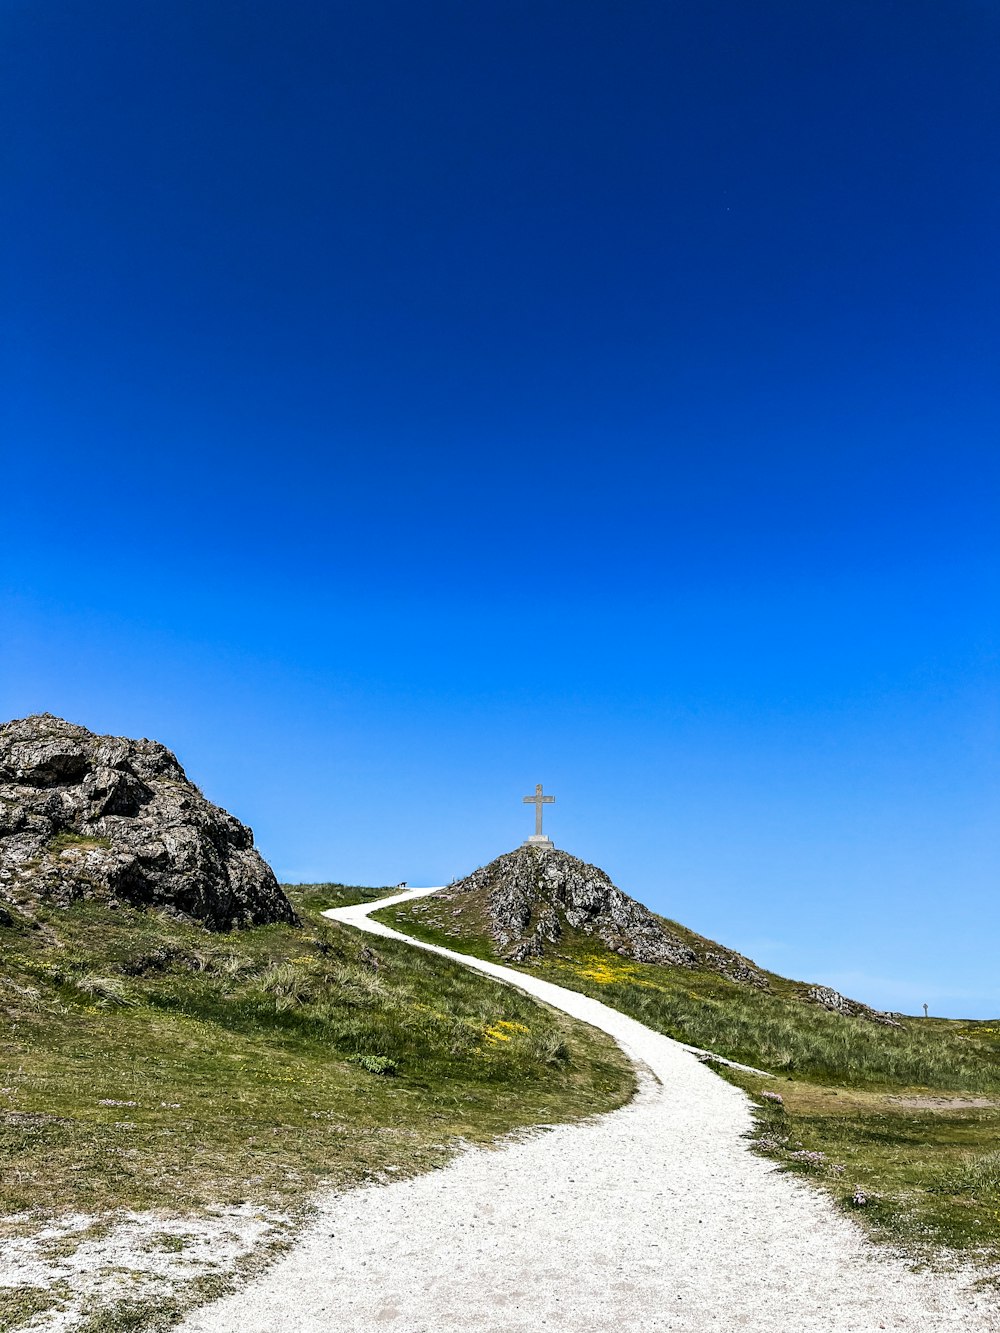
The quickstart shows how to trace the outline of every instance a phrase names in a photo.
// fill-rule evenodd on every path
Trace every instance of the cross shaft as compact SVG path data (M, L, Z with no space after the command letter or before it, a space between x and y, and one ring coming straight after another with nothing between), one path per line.
M523 803L530 803L535 805L535 817L536 821L535 836L540 838L542 834L542 820L543 804L554 803L555 799L552 795L543 795L543 784L538 783L534 795L523 797Z

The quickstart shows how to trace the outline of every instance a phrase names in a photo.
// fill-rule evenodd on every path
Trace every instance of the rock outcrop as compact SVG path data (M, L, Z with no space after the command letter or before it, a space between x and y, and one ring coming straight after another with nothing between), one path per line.
M218 931L277 922L296 922L296 915L269 867L254 848L252 831L204 797L169 750L157 742L98 735L47 713L0 725L0 925L12 907L20 916L42 901L63 906L82 899L163 908Z
M636 961L710 972L764 991L778 986L785 994L840 1015L898 1027L900 1015L875 1010L828 987L803 983L782 983L742 955L655 915L617 887L602 870L559 850L541 850L523 846L496 859L432 897L413 904L412 913L448 935L491 937L499 954L515 963L565 950L574 933L588 935L616 953Z
M516 963L556 948L568 930L590 935L615 952L634 961L714 970L735 980L766 986L766 978L748 959L686 933L682 935L618 888L602 870L559 850L541 852L523 846L500 857L451 886L441 895L454 901L453 914L477 913L503 955Z
M820 985L810 985L803 991L802 998L831 1012L845 1016L862 1018L888 1026L900 1027L899 1016L890 1012L876 1010L862 1003L846 997L831 987Z

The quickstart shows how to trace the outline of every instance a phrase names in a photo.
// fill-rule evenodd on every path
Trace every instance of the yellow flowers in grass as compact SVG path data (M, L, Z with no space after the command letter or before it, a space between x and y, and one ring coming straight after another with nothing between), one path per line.
M574 968L579 976L593 981L599 984L607 984L631 980L634 976L636 969L634 965L623 961L619 963L616 958L606 958L599 956L594 956L586 960L586 966Z
M512 1033L527 1033L531 1030L525 1025L516 1022L501 1020L487 1027L484 1031L484 1039L488 1045L494 1046L499 1042L510 1042Z

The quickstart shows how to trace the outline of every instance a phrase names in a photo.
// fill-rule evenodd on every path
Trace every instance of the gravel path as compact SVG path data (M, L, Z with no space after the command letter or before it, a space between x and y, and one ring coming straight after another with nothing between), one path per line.
M384 1329L407 1333L496 1333L547 1329L565 1333L655 1333L660 1330L772 1333L870 1333L874 1330L1000 1330L997 1298L973 1292L971 1274L916 1274L871 1243L822 1194L750 1153L741 1137L751 1124L747 1099L677 1043L589 998L530 976L433 946L419 945L504 980L611 1034L640 1066L640 1095L626 1108L581 1124L548 1127L493 1150L470 1150L445 1169L385 1187L359 1189L322 1199L317 1220L288 1255L241 1292L192 1314L182 1327L190 1333L369 1333ZM327 914L378 935L407 938L366 917L375 908L433 891L419 890Z

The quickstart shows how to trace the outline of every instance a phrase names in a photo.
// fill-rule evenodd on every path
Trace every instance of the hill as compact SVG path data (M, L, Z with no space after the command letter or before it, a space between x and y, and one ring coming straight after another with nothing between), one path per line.
M825 986L784 982L736 952L657 915L618 888L604 871L561 850L541 851L523 845L448 886L442 893L411 908L413 918L441 916L440 901L449 903L445 933L490 939L502 960L521 964L534 957L557 956L562 949L589 939L632 961L714 973L738 984L770 992L777 984L785 994L836 1012L896 1026L897 1016L872 1009Z

